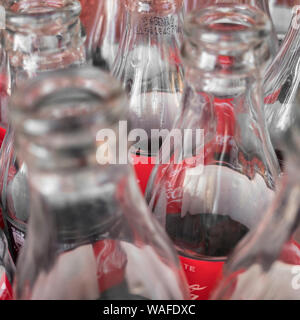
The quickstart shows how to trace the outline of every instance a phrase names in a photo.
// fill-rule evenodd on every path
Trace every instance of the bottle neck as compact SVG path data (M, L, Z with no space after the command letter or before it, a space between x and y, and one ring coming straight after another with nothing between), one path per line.
M58 174L55 172L47 172L39 170L28 164L28 171L30 190L30 197L31 215L33 222L41 224L40 219L44 221L43 225L46 227L47 223L56 233L57 238L55 241L61 244L69 243L75 245L79 242L91 242L107 237L107 233L110 232L110 238L118 237L117 233L120 229L124 218L122 209L119 201L125 192L125 188L130 189L129 181L133 180L133 173L128 166L120 165L84 167L79 171L63 171Z
M246 51L242 51L233 55L222 55L217 52L210 51L205 48L195 51L193 51L191 44L186 41L182 47L182 54L185 64L186 75L185 75L187 83L192 83L199 92L205 92L219 98L223 98L227 97L232 98L249 93L249 90L258 90L261 82L261 75L257 67L257 60L258 53L250 48ZM258 85L253 86L254 82Z
M298 66L299 57L300 57L299 53L300 43L300 28L295 25L296 21L297 15L295 14L292 19L290 26L285 37L278 53L275 59L266 71L265 82L264 80L266 91L268 91L268 84L273 83L274 78L277 77L283 78L290 73L290 70L294 69L297 64ZM278 71L280 67L280 72ZM265 94L268 95L268 92Z
M152 79L160 75L162 71L166 76L171 69L181 69L181 61L179 57L179 49L182 42L182 33L183 19L182 10L168 14L160 13L139 13L134 11L126 10L125 17L126 24L124 30L124 35L122 38L112 72L115 76L123 81L127 78L133 78L134 70L143 70L147 67L147 72L144 72L142 78ZM135 81L139 81L139 77L135 77Z
M132 35L136 35L136 41L141 41L149 44L149 38L151 42L156 40L154 39L160 39L160 41L164 41L164 39L168 39L182 34L182 22L183 20L182 11L167 13L163 12L159 12L141 13L127 10L126 27L126 32ZM163 43L159 44L163 46Z
M112 74L121 81L130 98L129 114L130 122L133 128L143 128L150 138L152 129L170 129L173 125L177 112L180 108L180 96L183 90L183 68L180 56L180 48L182 41L182 29L183 19L182 10L178 11L164 12L139 12L127 10L126 17L126 21L127 25L112 69ZM141 149L145 149L143 143Z
M221 145L218 149L220 154L214 155L219 159L227 159L222 161L254 180L256 174L261 175L269 188L274 189L276 180L280 170L267 130L262 110L261 76L255 66L255 56L254 49L239 55L229 56L214 55L204 51L197 61L197 67L193 63L185 64L185 91L182 99L184 112L193 112L198 119L195 123L196 127L203 129L205 142L207 146L215 141Z
M80 5L74 1L74 5L71 11L67 13L61 8L56 11L52 10L47 17L47 12L40 12L36 13L36 7L33 12L29 11L29 13L8 11L4 41L9 60L12 77L17 83L21 77L22 80L33 76L41 72L65 68L71 65L81 64L86 60L84 45L85 36L79 19L80 9Z

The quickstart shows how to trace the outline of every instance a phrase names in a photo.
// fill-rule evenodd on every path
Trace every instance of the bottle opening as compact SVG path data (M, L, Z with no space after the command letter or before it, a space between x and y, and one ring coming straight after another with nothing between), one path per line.
M254 7L247 5L220 4L217 6L212 6L192 13L187 19L184 30L188 38L194 43L199 43L203 46L209 47L212 50L217 51L224 50L223 54L228 54L228 51L232 51L241 49L245 50L250 47L256 45L261 42L270 34L271 26L270 20L264 12Z
M58 123L61 123L61 130L65 127L65 121L72 118L77 118L82 121L83 127L88 119L94 122L96 114L102 116L107 123L113 123L123 116L126 111L124 107L125 95L118 81L111 78L108 74L90 67L84 67L82 68L72 68L65 70L54 72L50 72L46 75L42 75L32 80L18 89L11 101L12 119L15 122L17 130L22 130L24 134L39 136L46 132L57 129ZM54 120L56 123L56 128L48 125ZM31 123L36 125L27 126L25 122L29 120Z
M18 89L11 100L10 109L11 121L16 134L16 148L26 162L35 161L36 165L49 168L75 167L87 161L96 163L96 154L98 143L97 139L99 132L107 134L114 134L117 144L119 136L117 130L120 120L126 120L126 112L128 105L126 94L122 89L118 81L102 71L89 67L71 68L67 70L52 72L36 77Z
M17 2L9 0L11 1L6 1L4 2L6 9L14 13L23 14L49 13L56 11L60 9L66 10L71 9L76 3L76 6L78 2L73 0L44 0L46 1L35 0L19 1Z
M74 19L79 17L81 10L81 3L77 0L51 0L41 1L35 0L12 2L11 0L4 3L6 10L6 21L7 29L10 30L21 29L24 33L29 33L32 29L49 27L50 30L58 29L54 27L56 23L60 27L65 24L69 25ZM48 31L44 29L44 31L50 32L48 29Z

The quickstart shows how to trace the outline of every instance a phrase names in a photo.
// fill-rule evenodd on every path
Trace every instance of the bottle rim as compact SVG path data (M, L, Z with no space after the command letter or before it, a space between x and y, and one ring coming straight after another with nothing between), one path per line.
M22 1L18 7L16 2L12 5L4 4L6 11L6 26L7 30L29 33L33 30L41 29L45 32L53 33L64 24L68 24L79 17L81 12L81 3L77 0L67 0L63 1L59 0L56 4L56 1L52 1L46 2L46 6L41 4L41 1L37 0L33 0L24 3L27 5L22 5ZM58 26L56 26L56 21L59 21Z
M58 130L65 132L75 130L80 130L90 125L98 125L99 129L106 125L110 127L119 121L126 118L127 97L118 80L103 71L90 66L83 66L81 67L72 67L57 71L50 71L40 75L21 85L15 92L10 101L10 120L13 125L15 132L37 138L45 135L54 133ZM60 105L64 105L65 100L69 106L64 111L60 112ZM95 140L95 137L90 137L89 140Z
M210 6L190 13L187 17L184 26L184 30L187 40L199 46L205 47L212 51L216 51L221 54L234 55L234 51L247 50L252 47L263 41L266 37L270 35L271 29L271 22L267 15L261 10L249 5L225 4L218 4L218 6Z

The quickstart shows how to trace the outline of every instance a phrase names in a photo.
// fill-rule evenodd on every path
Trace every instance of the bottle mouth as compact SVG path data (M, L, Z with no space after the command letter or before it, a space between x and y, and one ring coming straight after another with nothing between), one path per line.
M22 32L26 34L32 31L36 32L40 29L47 34L53 34L62 28L63 25L69 25L73 20L78 18L81 12L81 3L77 0L35 0L19 1L17 2L10 0L3 2L6 9L6 26L8 30Z
M183 4L183 0L125 0L125 7L130 11L142 14L152 13L167 14L173 13L181 9Z
M101 129L117 132L119 121L126 120L128 103L126 95L118 81L102 71L91 67L83 67L51 72L37 77L17 89L10 102L10 119L16 134L16 145L26 159L29 154L30 159L47 160L49 166L65 165L69 167L70 163L66 159L76 163L82 161L83 157L95 157L95 151L97 147L97 134Z
M17 89L11 100L10 106L11 110L11 121L15 126L17 131L24 131L21 133L32 136L38 136L58 130L67 131L66 125L70 122L70 129L75 129L80 125L87 126L88 122L97 123L99 127L107 125L113 125L122 118L125 118L126 109L123 104L127 102L125 91L124 93L119 82L106 73L100 70L88 66L79 68L77 67L51 72L47 72L47 74L40 75Z
M234 52L247 50L261 42L271 33L271 23L267 15L262 11L254 7L247 5L225 4L218 4L218 6L213 6L197 11L192 12L187 18L184 27L184 31L189 42L196 46L205 47L211 51L215 51L220 54L234 56Z

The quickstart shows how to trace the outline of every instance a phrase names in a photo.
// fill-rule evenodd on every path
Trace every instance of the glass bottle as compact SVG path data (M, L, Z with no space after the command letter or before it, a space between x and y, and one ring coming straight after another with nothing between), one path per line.
M228 4L245 4L254 6L264 11L268 15L270 19L272 24L271 23L272 28L269 39L270 50L273 58L277 54L279 47L279 43L275 29L270 11L269 0L185 0L185 12L188 13L194 10L198 10L205 7L213 5Z
M121 37L124 31L125 22L124 5L123 1L119 0L80 0L82 7L82 12L80 17L87 34L86 45L87 51L94 65L107 70L111 70L113 64L117 54Z
M84 44L84 36L79 18L81 7L79 2L75 0L64 0L36 2L37 1L6 1L6 14L5 47L8 58L12 93L23 82L39 74L58 69L62 69L72 66L80 66L85 63L86 59ZM14 132L9 125L0 153L0 163L1 167L0 174L1 205L6 225L8 238L13 258L16 259L19 249L23 245L28 217L28 187L26 177L26 165L17 159L14 150Z
M213 299L274 300L300 300L300 187L299 183L300 179L299 165L300 155L299 143L300 131L300 116L298 108L300 101L300 96L298 91L297 96L293 102L297 108L295 124L287 129L281 138L284 152L286 159L286 169L277 191L276 196L270 207L267 211L257 229L250 232L237 247L228 261L224 270L223 279L212 296Z
M16 148L18 155L27 163L30 192L30 216L26 241L18 261L14 286L16 299L157 299L183 299L189 297L185 278L176 254L163 230L149 211L134 179L131 166L119 163L119 158L113 156L119 149L121 141L119 127L120 121L126 121L128 101L118 81L107 74L93 67L70 69L34 79L13 96L11 106L11 120L16 133Z
M183 98L183 110L174 130L164 142L160 151L159 162L152 173L146 191L146 197L151 209L166 230L176 247L189 280L191 293L194 299L207 299L216 282L228 255L249 230L255 228L265 210L273 198L276 180L279 173L279 166L267 132L261 108L262 104L261 77L257 66L263 67L267 60L269 47L266 40L270 31L270 21L264 13L256 8L245 5L238 6L229 4L209 7L192 13L186 21L185 28L186 39L181 50L185 69L185 88Z
M182 37L182 25L183 21L182 0L127 0L124 2L126 13L126 27L112 72L122 83L130 98L129 103L129 119L131 123L131 128L142 131L141 140L132 147L133 160L136 165L135 167L142 190L146 187L148 176L153 166L151 163L153 158L157 155L161 141L158 136L159 130L170 130L174 125L175 120L179 113L181 106L181 96L183 88L183 70L180 55L180 48Z
M13 284L13 276L15 271L15 267L12 261L12 259L9 253L7 240L2 230L0 228L0 301L3 300L11 300L13 297L12 282Z
M296 98L299 88L299 67L300 57L299 53L300 43L300 32L297 17L300 11L295 11L290 24L289 29L283 41L279 51L273 62L267 69L264 79L264 111L271 140L275 149L282 168L284 168L284 161L281 142L282 135L289 127L293 126L295 119L295 114L297 107L294 103L294 99Z

